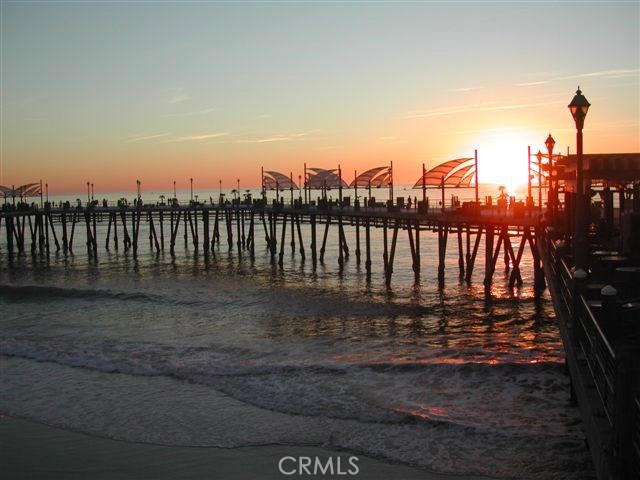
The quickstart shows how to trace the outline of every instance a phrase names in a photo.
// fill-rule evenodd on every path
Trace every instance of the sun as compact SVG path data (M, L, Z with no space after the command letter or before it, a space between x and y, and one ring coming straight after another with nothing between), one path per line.
M530 139L536 137L524 131L500 128L489 131L476 140L478 147L478 171L479 183L502 185L506 187L507 194L514 195L521 193L527 182L528 169L527 156L527 146Z

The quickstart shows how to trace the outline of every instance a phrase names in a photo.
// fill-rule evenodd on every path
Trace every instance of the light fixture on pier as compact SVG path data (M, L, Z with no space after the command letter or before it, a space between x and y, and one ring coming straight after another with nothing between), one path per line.
M542 205L542 160L543 156L541 151L539 149L536 155L536 156L538 163L538 207L541 211Z
M584 194L583 151L583 137L582 132L585 119L591 103L583 96L579 86L576 93L568 107L575 122L577 132L576 143L577 152L576 161L576 187L575 192L576 196L575 207L574 257L575 266L579 268L585 268L587 250L586 223L586 208Z
M554 183L553 164L553 150L556 143L550 132L545 142L549 156L549 196L548 201L549 209L551 216L552 220L555 221L555 213L557 202L557 179Z

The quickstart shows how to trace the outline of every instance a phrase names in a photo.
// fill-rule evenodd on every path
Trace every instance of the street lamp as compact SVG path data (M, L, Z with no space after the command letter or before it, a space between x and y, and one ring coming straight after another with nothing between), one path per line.
M91 182L87 181L87 205L89 205L90 201L90 183Z
M587 245L586 218L584 192L583 163L583 132L584 121L591 103L583 96L579 86L576 93L568 107L575 122L577 132L576 143L577 154L576 161L576 186L574 248L575 264L577 268L585 269L586 263Z
M140 180L136 180L137 186L138 206L142 205L141 204L141 182Z
M543 158L542 154L540 150L537 151L536 157L538 161L538 200L539 210L543 209L542 208L542 158Z
M551 218L554 223L555 221L555 213L557 201L557 187L553 180L554 176L553 171L553 150L555 145L555 141L550 132L545 142L545 145L547 148L549 156L549 164L548 162L549 170L549 183L548 202L548 206Z
M193 202L193 178L190 178L190 194L191 202Z
M95 184L91 183L91 200L93 203L94 199L94 185Z
M219 203L222 204L222 189L221 187L222 181L223 180L219 179Z
M177 199L176 190L176 182L174 179L173 184L174 201L178 200Z

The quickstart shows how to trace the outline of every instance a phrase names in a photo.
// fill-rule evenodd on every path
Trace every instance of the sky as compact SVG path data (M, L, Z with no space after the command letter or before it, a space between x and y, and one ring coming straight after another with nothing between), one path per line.
M578 85L592 105L584 129L584 152L640 152L640 2L375 2L327 3L240 2L2 2L0 25L0 185L18 185L43 179L52 193L82 192L90 180L98 191L135 191L137 178L146 189L187 188L191 177L196 188L228 187L260 185L260 167L300 176L305 161L308 167L341 168L348 181L357 172L393 161L395 183L413 183L420 177L422 162L429 168L453 158L472 156L478 148L480 182L526 183L527 144L536 152L551 131L561 152L575 151L575 127L567 107Z

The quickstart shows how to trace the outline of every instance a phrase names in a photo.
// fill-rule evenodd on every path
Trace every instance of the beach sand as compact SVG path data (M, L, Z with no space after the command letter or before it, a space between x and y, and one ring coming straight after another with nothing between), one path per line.
M109 479L113 478L150 479L273 479L296 478L348 478L389 480L400 479L445 480L471 478L436 474L413 468L391 464L358 455L359 474L355 476L347 475L284 475L278 471L278 461L284 456L319 456L324 462L330 456L342 456L343 469L349 468L348 459L352 454L344 452L334 452L323 448L300 446L262 446L227 449L215 448L161 446L126 442L96 437L49 426L34 422L5 416L0 418L0 470L3 478L27 479L31 478L62 479Z

